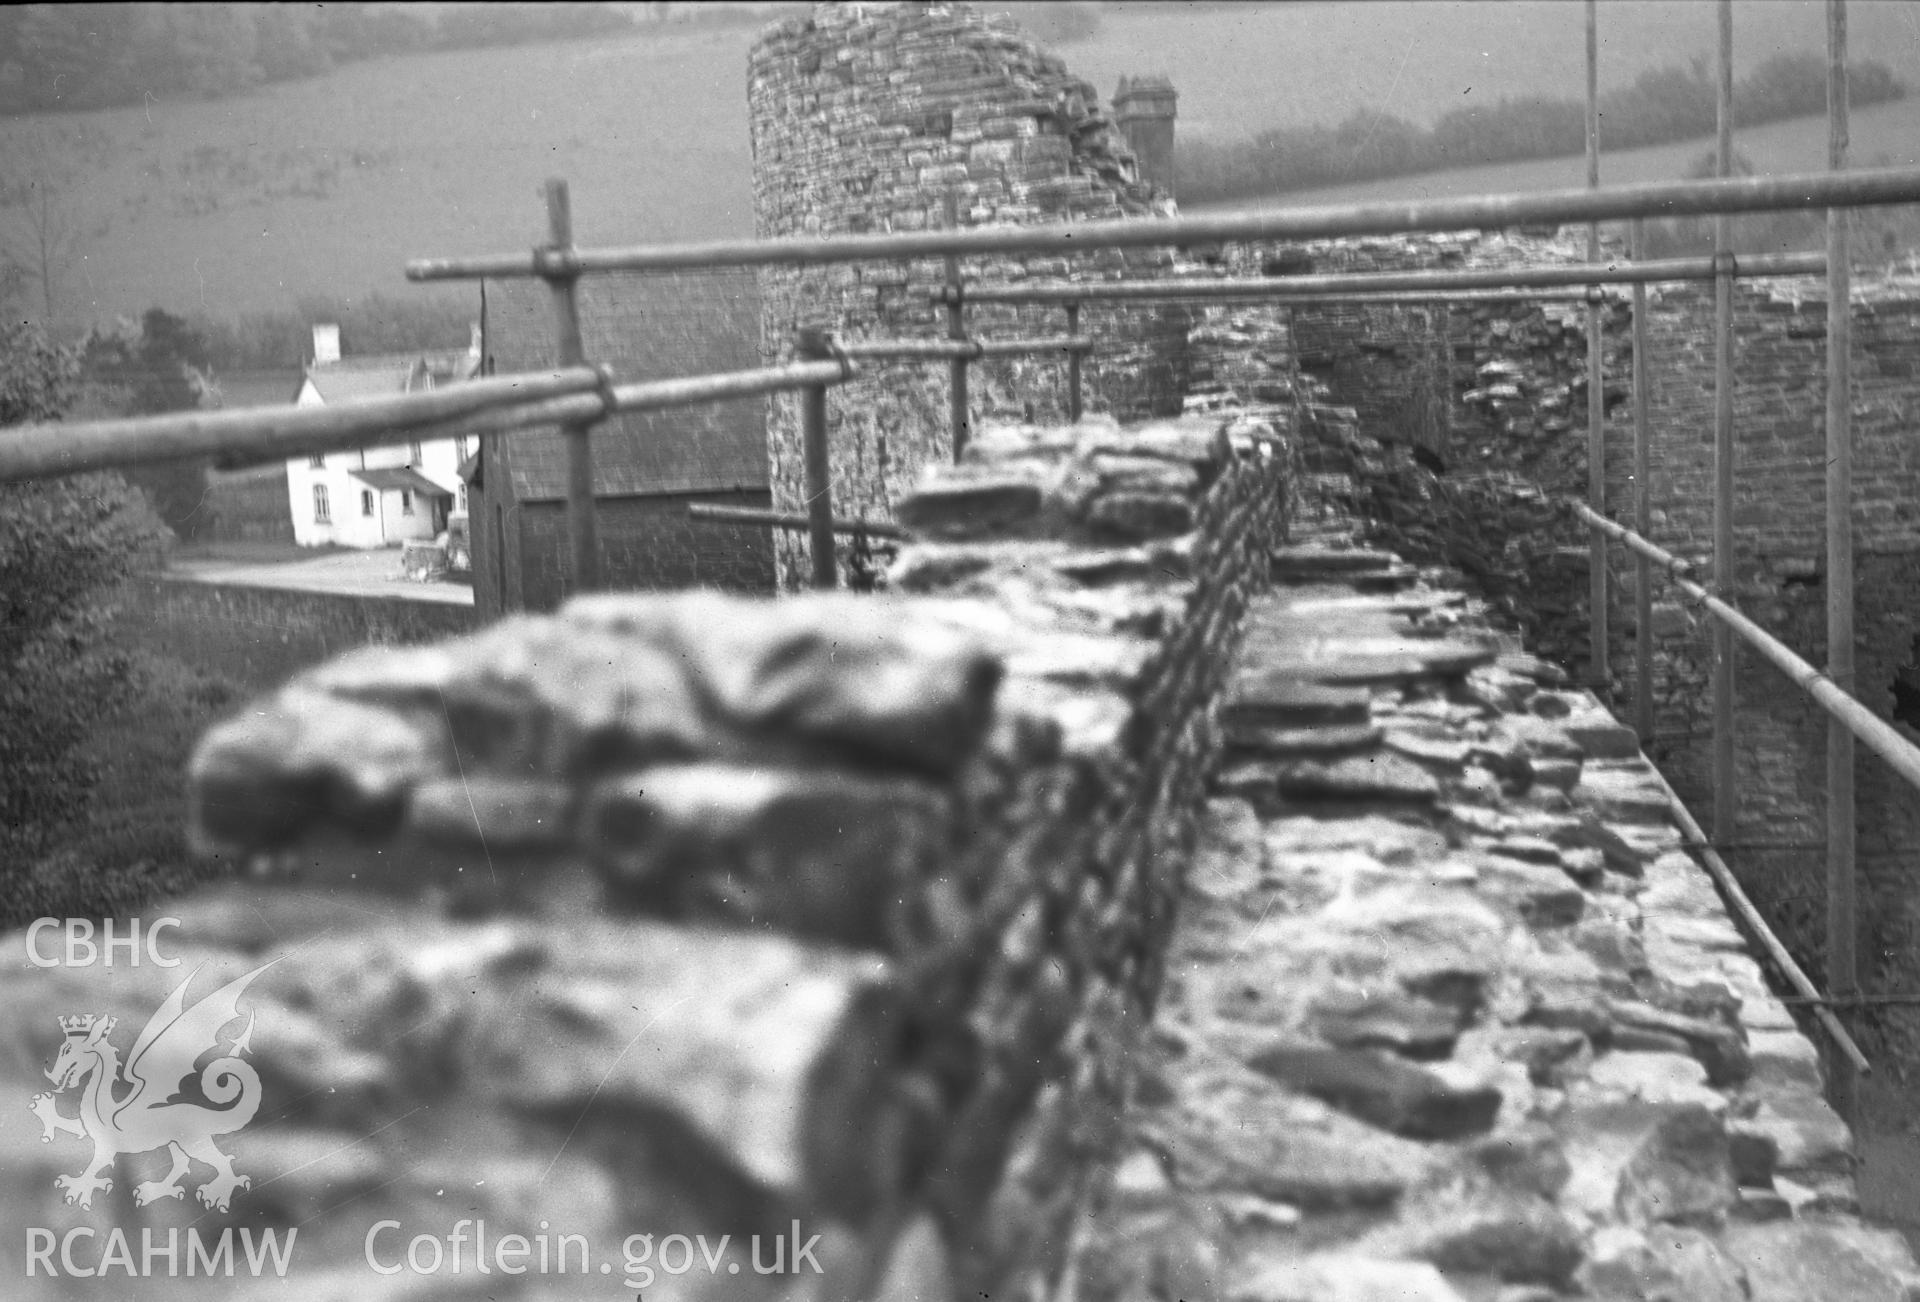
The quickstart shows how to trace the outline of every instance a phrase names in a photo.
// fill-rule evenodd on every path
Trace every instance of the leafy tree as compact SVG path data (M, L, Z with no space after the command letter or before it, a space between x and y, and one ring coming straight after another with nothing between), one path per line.
M67 153L79 153L93 143L87 133L57 132L22 141L12 153L6 175L0 175L0 303L18 301L51 329L66 306L65 289L70 271L90 242L107 234L107 222L91 222L74 199L74 174Z
M322 36L322 23L315 11L297 5L265 4L257 7L254 20L259 66L264 79L269 82L301 78L325 72L333 66L333 60Z
M631 30L633 24L627 16L604 5L583 3L502 3L453 7L444 12L438 21L435 44L438 48L451 49L518 44L539 40L576 38Z
M89 801L95 769L78 751L92 730L129 695L132 678L131 662L104 639L115 587L137 564L156 555L161 536L158 522L117 474L97 473L17 485L0 485L0 776L0 882L7 871L45 849L55 829ZM34 323L0 323L0 427L59 418L76 398L80 369L78 349L53 345Z
M1730 221L1731 247L1741 253L1810 250L1823 247L1825 235L1825 213L1778 212L1737 214ZM1648 251L1655 257L1711 254L1715 247L1715 219L1711 217L1687 217L1650 221L1648 228ZM1686 180L1710 179L1719 175L1716 147L1694 156L1686 170ZM1729 169L1731 176L1744 177L1757 173L1752 160L1736 148Z
M183 319L156 307L145 312L137 332L92 333L84 347L84 370L87 380L111 395L117 414L125 416L151 415L196 409L212 386L205 338ZM161 519L181 538L196 537L210 522L204 509L208 465L203 460L130 468L125 477L141 489Z
M422 51L430 47L433 35L431 28L401 8L378 8L364 3L349 3L327 11L327 19L320 28L320 38L335 63L343 63Z
M192 328L205 340L211 364L220 371L297 369L310 354L312 325L330 321L341 325L343 352L349 356L465 348L472 322L478 319L479 306L472 294L456 292L373 293L357 299L320 295L300 297L293 309L252 312L236 319L197 315L191 319Z

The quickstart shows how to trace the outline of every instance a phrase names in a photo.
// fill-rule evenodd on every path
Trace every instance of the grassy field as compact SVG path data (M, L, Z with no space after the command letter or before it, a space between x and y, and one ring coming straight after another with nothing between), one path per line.
M303 293L459 293L477 301L477 291L409 287L401 272L408 257L527 248L545 236L541 181L557 174L572 182L576 235L584 241L691 237L752 229L744 80L752 29L724 29L677 35L420 56L355 66L324 77L223 100L0 122L0 171L52 148L73 174L66 198L86 233L57 311L63 327L161 306L171 311L226 313L291 306Z
M220 315L293 306L302 295L391 292L477 298L471 289L408 287L401 272L408 257L526 248L544 235L538 185L551 174L571 179L578 237L592 243L752 233L744 74L754 26L599 41L407 57L216 101L0 121L0 175L64 170L63 217L78 241L55 308L63 330L155 307ZM1462 3L1443 0L1104 10L1097 33L1062 50L1071 67L1108 94L1121 73L1167 71L1181 91L1181 132L1221 138L1290 123L1333 122L1367 106L1424 122L1468 96L1579 93L1584 44L1582 6L1557 0ZM1711 54L1713 6L1669 0L1611 0L1601 7L1603 82L1626 83L1647 66ZM1739 0L1736 55L1742 71L1779 50L1820 48L1822 7L1811 0ZM1920 5L1857 1L1850 7L1854 49L1920 86ZM1577 161L1382 183L1383 193L1440 192L1434 186L1510 189L1577 178ZM1914 138L1897 106L1859 115L1855 155L1910 157ZM1822 129L1807 122L1742 134L1742 146L1764 169L1791 152ZM1609 178L1670 174L1697 146L1609 160Z

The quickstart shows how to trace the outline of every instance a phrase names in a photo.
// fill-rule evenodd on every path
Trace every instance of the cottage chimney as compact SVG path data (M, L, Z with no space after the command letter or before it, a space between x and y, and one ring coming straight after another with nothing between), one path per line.
M1133 77L1121 76L1113 101L1114 118L1137 158L1141 180L1167 198L1175 198L1174 132L1177 94L1170 80L1164 74Z
M340 327L336 324L316 324L312 327L313 343L313 361L316 366L340 361Z

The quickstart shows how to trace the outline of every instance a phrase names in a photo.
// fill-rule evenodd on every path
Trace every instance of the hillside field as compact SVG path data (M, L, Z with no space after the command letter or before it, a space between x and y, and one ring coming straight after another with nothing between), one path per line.
M557 174L572 182L577 238L594 243L752 234L745 78L753 25L603 40L394 58L226 99L0 121L0 177L53 174L64 226L77 238L71 265L57 281L56 322L63 331L156 307L219 316L293 307L303 295L435 294L478 306L473 288L408 286L401 272L407 258L528 248L545 236L540 182ZM1120 73L1167 71L1181 91L1180 131L1219 139L1286 124L1336 121L1366 106L1425 123L1466 95L1579 94L1584 45L1582 6L1562 0L1303 2L1218 8L1102 9L1097 32L1060 50L1072 68L1109 95ZM1603 84L1627 83L1647 66L1712 55L1712 5L1665 0L1608 0L1600 9ZM1818 0L1741 0L1736 6L1736 61L1742 71L1782 49L1820 49L1823 28ZM1853 0L1850 17L1855 55L1882 60L1920 91L1920 5ZM1352 193L1401 194L1556 185L1581 175L1575 159L1374 183ZM1857 116L1855 157L1912 158L1915 118L1903 103ZM1821 125L1802 121L1741 134L1741 146L1763 169L1816 163L1795 141L1821 138ZM1607 179L1676 174L1701 143L1609 159Z
M33 165L50 150L69 174L64 196L86 233L56 311L64 328L152 307L220 315L290 306L304 294L437 293L477 298L477 289L409 287L402 270L408 258L528 248L545 238L544 178L561 175L571 183L576 237L584 243L752 232L744 79L751 29L721 29L673 35L428 55L357 65L322 77L219 100L0 122L0 157Z

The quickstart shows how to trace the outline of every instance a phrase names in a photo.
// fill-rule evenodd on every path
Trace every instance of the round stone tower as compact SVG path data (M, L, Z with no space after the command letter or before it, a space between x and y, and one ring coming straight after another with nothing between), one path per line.
M950 194L962 226L1150 217L1169 210L1142 180L1132 151L1093 89L1005 21L950 3L819 3L810 14L773 25L757 41L749 62L749 104L757 233L763 237L923 230L944 225ZM937 364L871 365L828 397L835 514L889 519L892 502L929 463L952 459L946 368ZM932 299L943 279L942 263L936 259L762 270L762 350L769 360L790 355L800 325L823 324L847 339L944 336L946 312ZM1177 310L1086 308L1080 328L1101 341L1085 368L1086 410L1128 418L1178 412L1184 383L1185 315ZM972 366L970 422L996 416L1063 418L1066 368L1060 356L992 360ZM1074 260L1049 256L974 258L961 263L965 279L998 281L1038 276L1151 276L1172 264L1165 250L1107 251ZM775 509L805 509L797 402L778 396L769 405L768 440ZM1062 309L968 308L967 328L978 337L1065 333ZM783 582L796 584L806 571L804 539L782 536L779 559Z

